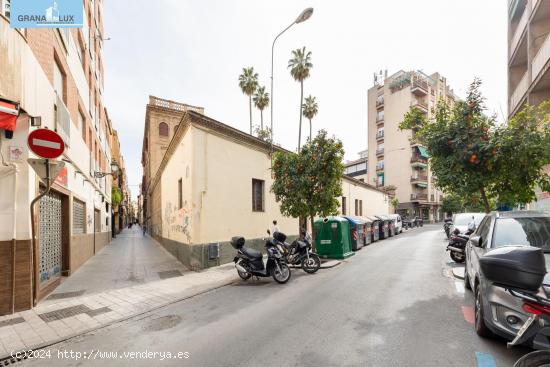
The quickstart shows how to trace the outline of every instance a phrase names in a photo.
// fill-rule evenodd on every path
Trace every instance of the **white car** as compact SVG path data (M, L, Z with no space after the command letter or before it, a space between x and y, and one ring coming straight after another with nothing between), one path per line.
M394 221L395 227L395 234L403 233L402 232L403 230L403 226L402 219L399 214L389 214L391 215L387 215Z
M453 215L452 222L450 230L451 235L456 229L460 233L465 233L468 229L468 224L474 221L476 229L480 223L486 215L485 213L458 213Z

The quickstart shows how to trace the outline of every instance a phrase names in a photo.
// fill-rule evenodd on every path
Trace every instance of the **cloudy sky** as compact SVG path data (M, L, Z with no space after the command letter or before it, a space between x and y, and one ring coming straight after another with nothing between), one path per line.
M277 41L275 52L274 139L292 151L297 146L300 86L291 77L286 66L292 50L303 46L312 51L313 69L304 86L305 94L317 96L320 111L313 122L315 130L323 128L343 140L347 159L356 159L358 151L365 149L367 140L367 91L373 84L373 73L382 69L391 74L401 69L410 70L419 69L429 74L438 71L443 75L461 98L475 75L483 79L483 90L490 113L506 114L506 41L507 35L506 0L416 0L358 1L296 0L291 1L227 0L113 0L104 2L105 36L112 38L105 43L105 102L114 125L118 131L128 171L130 188L135 198L141 178L141 154L145 109L149 94L204 107L206 115L244 131L249 130L248 99L238 88L238 77L243 67L252 66L259 74L260 84L269 87L271 44L274 37L294 20L303 9L310 6L315 9L312 18L294 26ZM254 122L260 124L260 114L254 110ZM264 122L269 123L269 110L265 110Z

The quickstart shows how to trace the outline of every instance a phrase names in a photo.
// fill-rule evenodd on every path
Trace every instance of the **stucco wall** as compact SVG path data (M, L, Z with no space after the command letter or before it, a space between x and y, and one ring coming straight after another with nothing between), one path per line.
M363 202L363 216L386 214L390 214L390 200L385 193L364 186L344 178L342 182L343 195L347 200L347 215L355 215L355 199L362 200ZM340 205L341 203L341 197L340 199Z

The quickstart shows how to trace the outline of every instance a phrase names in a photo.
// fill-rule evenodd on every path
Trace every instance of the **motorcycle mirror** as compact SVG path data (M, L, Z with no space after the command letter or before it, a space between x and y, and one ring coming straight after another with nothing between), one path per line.
M271 234L270 230L268 228L267 233L267 234Z
M456 229L452 232L456 235L460 234L460 230L458 228L454 228Z

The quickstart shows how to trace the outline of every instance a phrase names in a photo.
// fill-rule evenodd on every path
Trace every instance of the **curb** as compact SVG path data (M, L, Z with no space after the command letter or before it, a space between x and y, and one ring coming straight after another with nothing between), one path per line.
M25 351L42 349L77 337L87 333L108 327L114 324L129 320L133 318L165 307L178 302L195 297L226 286L233 283L236 279L232 278L218 282L207 289L197 291L199 292L189 294L178 299L169 301L165 303L151 308L102 325L92 328L50 341L39 344L37 344L22 350L14 351L4 355L0 355L0 365L4 365L4 361L9 361L12 363L18 363L29 358L17 358L12 356L12 354L21 353L25 355Z
M464 274L465 268L463 267L455 267L451 269L454 277L459 279L464 280Z
M326 263L322 263L320 268L323 269L327 269L335 267L341 264L342 262L338 260L331 260L329 261L324 262Z

